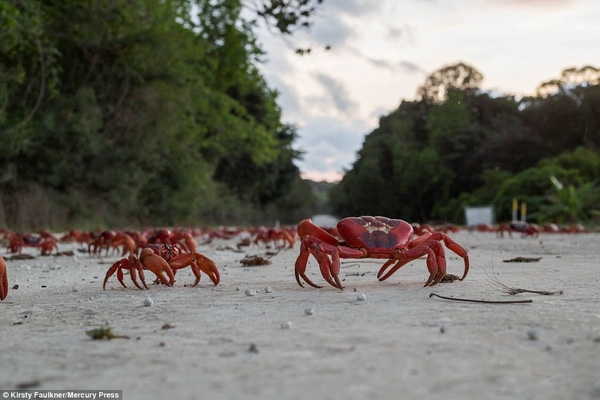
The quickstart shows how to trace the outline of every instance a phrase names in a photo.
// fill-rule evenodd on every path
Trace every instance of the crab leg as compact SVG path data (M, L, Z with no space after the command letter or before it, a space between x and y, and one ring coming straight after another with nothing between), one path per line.
M467 275L469 270L469 260L467 252L464 248L455 242L448 236L442 233L437 233L432 236L440 236L443 240L446 247L462 258L464 259L465 266L463 276L460 278L461 282Z
M305 219L298 224L297 229L297 233L300 238L305 238L312 237L322 242L332 245L338 245L338 240L321 228L314 225L310 219Z
M197 264L197 263L193 262L190 266L193 273L195 277L196 278L194 284L193 282L192 287L194 287L200 282L201 278L201 270ZM173 270L174 274L176 273L176 270Z
M354 249L349 247L332 245L324 242L316 237L308 236L302 239L300 254L296 261L295 274L296 272L296 279L299 285L303 286L300 280L300 276L310 285L317 288L322 288L312 282L307 277L305 273L309 255L312 254L319 264L320 270L323 277L329 284L341 290L344 290L339 279L340 265L340 258L364 258L366 255L364 251L360 249ZM328 256L331 255L331 260Z
M7 270L6 263L2 256L0 256L0 300L4 300L6 298L8 290L8 285Z
M130 270L129 268L131 278L135 286L142 290L144 289L144 288L139 285L137 281L137 275L136 270L139 272L140 278L146 290L147 289L149 289L145 283L145 279L142 268L138 265L134 265L136 266L130 266Z
M338 288L343 291L343 288L339 279L339 273L341 268L340 257L339 253L338 248L334 248L333 250L332 259L332 265L331 272L336 283Z
M432 243L426 243L417 247L399 252L395 259L390 260L384 264L378 272L377 276L380 281L386 280L400 268L410 262L421 257L431 251L430 247ZM437 264L434 258L428 257L428 268L431 275L431 271L437 271ZM391 265L397 258L398 262L384 275L385 269Z
M123 262L123 260L119 260L112 265L107 272L103 283L103 290L105 290L105 287L108 280L116 271L119 281L125 288L127 288L122 279L123 279L123 275L121 270L121 266Z
M301 243L300 253L295 263L295 276L298 284L302 287L305 287L302 283L300 277L308 284L313 287L317 288L321 288L323 287L315 284L307 277L305 273L307 265L308 260L311 253L308 246L308 238L304 238Z
M422 242L416 246L402 252L397 255L398 262L385 274L386 270L394 261L390 260L384 264L378 273L378 279L382 281L388 278L401 267L409 262L427 254L427 265L430 275L424 286L433 286L439 283L445 275L446 271L446 264L445 251L439 241L443 240L446 247L464 259L465 265L465 269L464 274L461 280L465 278L469 269L469 261L467 253L463 248L453 241L446 235L442 233L435 233L428 238L425 242Z
M320 267L321 273L324 279L331 285L340 289L342 289L341 284L339 284L339 279L335 273L332 263L325 251L325 244L321 244L315 248L313 248L311 252L318 262ZM339 253L337 260L339 266Z
M322 274L326 281L333 286L343 291L343 287L339 279L340 267L340 258L363 258L367 255L363 250L342 246L336 246L324 243L322 243L317 246L313 246L313 250L312 253L319 262ZM328 255L331 255L331 261L328 256ZM323 262L319 261L323 258Z
M117 271L117 276L118 280L122 285L125 288L127 288L123 280L124 278L123 270L122 268L118 268Z
M327 255L333 252L325 250L325 246L335 247L338 243L338 240L324 230L314 225L310 219L305 219L298 224L297 233L301 240L301 246L300 253L295 264L295 274L298 284L303 287L300 277L309 285L318 288L323 287L313 283L305 274L307 263L311 253L318 262L322 275L326 281L335 287L342 289L339 279L334 271L336 267L331 265L331 261ZM338 266L339 264L339 254L338 256ZM337 270L339 274L339 266Z
M377 275L378 281L384 281L396 272L400 268L408 263L414 259L407 259L401 258L403 259L391 259L386 262L380 269ZM396 263L385 275L383 275L385 271L391 264ZM415 258L419 258L419 256Z
M445 275L446 265L443 248L439 244L438 242L434 242L437 244L432 247L436 247L439 249L437 254L431 247L427 249L428 254L427 261L427 265L430 275L424 286L425 287L429 286L433 286L437 284L442 280Z

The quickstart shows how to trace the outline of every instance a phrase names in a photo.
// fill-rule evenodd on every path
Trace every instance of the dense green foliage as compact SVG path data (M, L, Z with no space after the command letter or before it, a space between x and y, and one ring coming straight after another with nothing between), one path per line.
M600 70L590 67L566 69L560 78L542 84L537 96L518 100L511 96L494 96L478 89L483 76L472 67L462 64L442 68L431 75L418 91L418 101L403 101L396 111L380 119L379 127L367 136L356 162L340 183L331 190L330 197L335 212L340 215L378 214L414 221L432 221L462 223L465 205L494 204L499 220L510 220L512 197L528 202L530 215L538 221L572 222L592 217L600 202L596 180L600 175ZM551 179L552 175L571 191L557 194Z
M239 0L13 0L0 0L0 205L0 224L18 228L88 226L191 224L283 219L292 222L295 214L314 204L293 162L300 155L291 148L296 134L294 127L282 124L275 92L269 89L256 67L262 54L253 35L253 22L240 17L244 4ZM264 1L257 13L286 35L296 26L305 24L313 9L311 0L285 1ZM303 192L303 203L294 200L289 193Z

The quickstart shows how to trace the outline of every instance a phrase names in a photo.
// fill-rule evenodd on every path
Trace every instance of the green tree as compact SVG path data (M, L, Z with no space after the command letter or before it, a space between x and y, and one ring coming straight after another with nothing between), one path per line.
M262 54L253 33L255 23L242 17L242 7L249 5L238 0L120 0L80 1L0 0L0 134L0 213L12 226L45 227L51 221L41 216L37 222L20 217L37 208L30 202L50 203L50 214L60 216L63 225L82 220L101 225L193 223L202 218L230 218L241 220L240 210L260 213L283 197L300 175L293 162L299 155L291 149L296 134L282 123L275 92L268 87L256 66ZM286 34L307 22L317 2L300 0L291 2L266 1L255 18L267 18ZM247 167L255 173L249 181L233 178L234 173L220 174L227 159L238 169Z
M471 95L478 90L483 79L483 75L473 67L467 64L461 62L456 64L445 66L434 72L428 77L423 85L418 88L417 93L417 99L432 103L438 103L446 100L450 91L455 90L466 92Z

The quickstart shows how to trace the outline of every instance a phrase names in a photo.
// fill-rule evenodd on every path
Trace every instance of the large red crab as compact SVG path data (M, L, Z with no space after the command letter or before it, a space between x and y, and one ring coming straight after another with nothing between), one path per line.
M313 283L305 274L308 258L312 254L319 263L321 274L328 283L337 288L343 289L338 276L340 271L340 258L365 258L388 259L380 269L377 276L380 281L387 279L401 267L411 261L427 255L427 265L430 275L424 286L432 286L438 284L445 275L446 269L445 253L441 242L443 241L446 247L464 259L465 268L461 281L465 278L469 269L469 259L466 251L445 234L440 232L427 232L412 241L413 229L410 224L402 220L379 217L364 216L343 218L336 226L342 241L312 223L310 219L303 220L298 224L297 232L301 239L301 249L295 264L295 273L298 284L303 287L301 279L313 287L322 287Z

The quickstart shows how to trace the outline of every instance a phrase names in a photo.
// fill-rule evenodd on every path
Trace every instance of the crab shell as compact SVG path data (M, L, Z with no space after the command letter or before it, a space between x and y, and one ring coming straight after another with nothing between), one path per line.
M371 257L375 257L379 254L388 256L393 249L406 248L413 235L413 229L410 224L402 220L386 218L387 217L374 217L364 216L362 217L350 217L342 219L337 226L338 231L343 240L351 247L356 248L364 248L368 249Z

